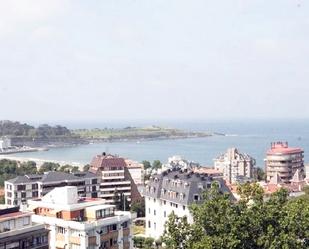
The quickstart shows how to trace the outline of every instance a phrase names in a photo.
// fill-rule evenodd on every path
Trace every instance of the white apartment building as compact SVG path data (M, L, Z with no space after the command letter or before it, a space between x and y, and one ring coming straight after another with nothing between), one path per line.
M192 169L197 168L200 166L199 164L192 161L189 161L184 158L183 157L178 155L174 155L174 156L168 158L168 163L162 165L162 171L164 171L170 169L176 168L187 169Z
M242 180L242 179L246 179L249 180L254 177L254 168L256 164L256 162L254 158L245 153L241 153L235 148L229 148L226 153L223 154L214 159L214 168L218 170L223 172L223 176L226 181L232 184L236 183Z
M11 139L6 137L2 137L1 139L0 137L0 152L1 152L11 147Z
M66 187L56 188L43 197L39 200L32 200L28 201L28 210L34 212L33 220L38 223L43 224L50 230L49 241L50 249L101 249L105 248L120 249L133 249L131 222L132 218L132 214L128 212L115 211L115 206L105 204L105 201L99 198L78 198L77 187L71 186Z
M77 186L79 196L84 197L92 197L96 198L98 196L99 188L99 180L98 176L90 172L81 172L74 174L62 172L58 172L47 172L41 175L40 174L36 174L21 176L5 181L4 185L5 187L5 204L15 206L25 204L29 200L39 198L43 196L52 190L57 187L70 186Z
M306 165L305 168L305 177L309 182L309 165Z
M186 170L175 169L165 171L161 174L151 176L151 177L145 188L145 194L146 232L146 236L157 239L163 235L164 227L169 215L173 212L180 217L187 216L189 223L193 221L188 206L193 203L198 203L202 201L202 192L210 188L213 182L216 181L219 185L220 189L225 192L229 192L229 190L226 186L222 178L211 177L206 174L201 174Z

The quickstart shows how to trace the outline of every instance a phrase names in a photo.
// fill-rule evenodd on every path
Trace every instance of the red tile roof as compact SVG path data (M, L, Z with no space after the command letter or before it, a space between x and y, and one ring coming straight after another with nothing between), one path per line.
M124 159L111 155L98 155L94 157L91 163L91 167L95 169L99 169L100 168L102 169L108 167L126 167L126 164Z
M25 216L29 215L29 213L18 211L19 212L15 212L6 214L0 215L0 221L3 219L17 217L21 216Z
M288 145L285 141L285 143L281 142L276 142L278 143L273 143L271 147L272 148L267 151L268 156L269 155L276 154L289 154L300 153L304 151L300 148L296 148L288 147Z

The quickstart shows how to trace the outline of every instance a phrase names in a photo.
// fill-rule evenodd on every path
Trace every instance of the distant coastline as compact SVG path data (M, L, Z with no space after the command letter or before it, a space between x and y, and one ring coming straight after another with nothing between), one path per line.
M156 126L154 125L146 127L139 127L111 128L106 128L102 129L98 128L90 129L69 129L66 127L58 125L52 126L45 124L36 127L26 124L22 124L18 122L8 121L0 121L0 137L9 137L13 146L21 147L36 148L35 150L40 150L44 148L75 146L85 144L108 142L118 142L135 141L137 142L153 140L170 140L192 138L200 138L209 137L215 135L225 135L221 133L215 133L195 131L189 131L173 128L168 128ZM26 152L26 150L16 151L17 152Z

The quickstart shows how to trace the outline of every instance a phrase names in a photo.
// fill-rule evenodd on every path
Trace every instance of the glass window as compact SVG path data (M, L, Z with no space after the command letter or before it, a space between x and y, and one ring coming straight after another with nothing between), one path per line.
M23 223L24 227L25 225L29 225L30 223L30 217L24 217L23 219Z

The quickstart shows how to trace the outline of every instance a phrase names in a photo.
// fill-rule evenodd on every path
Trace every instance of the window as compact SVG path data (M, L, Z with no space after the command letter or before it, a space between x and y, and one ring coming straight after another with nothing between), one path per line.
M183 204L183 210L186 210L186 208Z
M154 222L154 228L156 231L156 222Z
M194 201L198 201L199 199L199 195L195 194L194 197Z
M34 191L33 193L32 191L32 197L38 197L38 191Z
M57 229L58 233L65 234L66 231L64 227L58 227Z
M25 225L29 225L30 223L30 217L24 217L23 219L23 223L24 227Z
M151 212L150 207L148 210L149 215Z
M38 189L38 184L32 184L32 189Z
M124 222L122 225L123 228L127 228L128 226L128 222Z
M26 193L24 192L21 193L21 198L26 198Z
M156 215L156 210L154 210L154 215Z
M148 228L151 228L151 223L152 222L148 221Z
M166 217L166 211L164 211L164 217Z
M92 179L92 184L97 184L97 179Z
M117 224L113 224L111 227L112 229L110 230L114 231L117 230Z
M20 191L27 189L26 188L26 186L24 185L17 185L17 190Z

